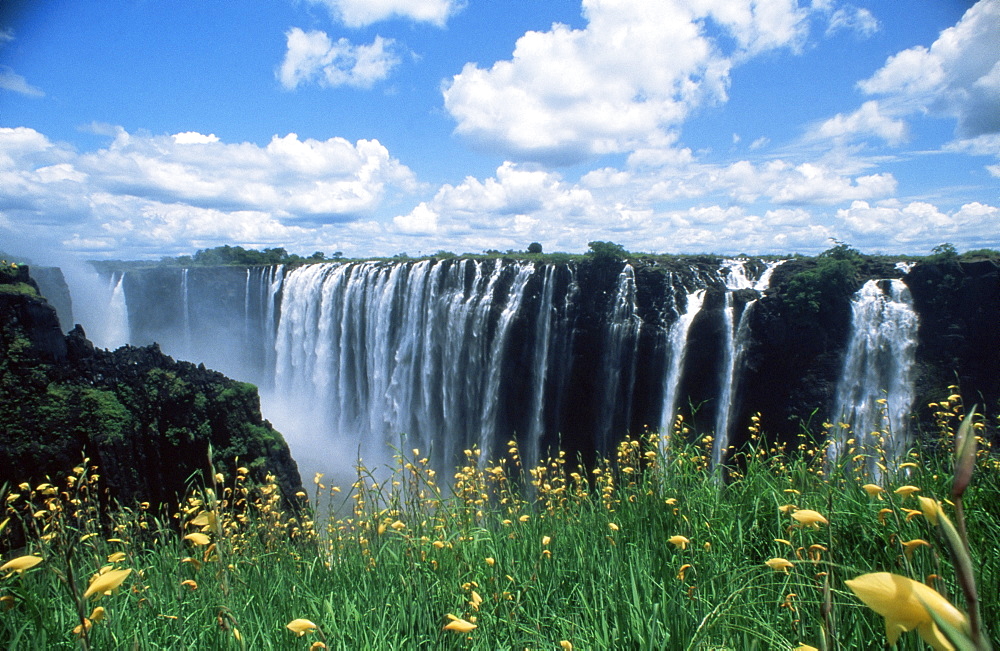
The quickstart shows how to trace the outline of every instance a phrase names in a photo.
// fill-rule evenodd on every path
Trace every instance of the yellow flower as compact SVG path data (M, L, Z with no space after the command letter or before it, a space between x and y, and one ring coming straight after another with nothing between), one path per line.
M463 633L467 633L477 628L477 625L465 620L449 614L448 616L450 620L443 628L443 630L448 630Z
M100 606L96 606L92 611L89 618L94 623L98 622L104 619L106 615L105 607Z
M13 572L22 573L27 570L32 568L42 562L43 558L32 555L25 555L11 560L0 566L0 571L5 571L9 570Z
M885 490L885 489L875 484L869 484L862 485L862 487L868 495L869 497L881 499L881 495Z
M470 599L469 603L472 608L477 611L479 610L479 607L483 601L482 597L475 590L471 590Z
M885 619L887 639L890 645L895 645L902 632L916 629L923 640L939 651L953 648L936 626L930 614L929 609L950 625L960 630L967 630L967 621L965 616L934 589L906 577L886 572L879 572L859 576L844 582L857 597Z
M667 541L673 544L677 547L683 550L690 542L690 540L684 536L680 535L675 535L670 537Z
M684 581L687 570L692 568L692 564L683 564L679 569L677 576L678 580Z
M764 562L766 565L775 571L784 571L786 574L790 568L795 566L785 558L778 557L776 558L772 558Z
M803 644L794 648L793 651L819 651L817 648L807 644Z
M892 509L886 508L882 508L879 512L877 516L880 524L885 525L885 520L886 516L893 513Z
M573 646L571 642L567 640L563 640L558 644L560 644L560 648L564 650L565 651L571 651L573 650Z
M909 541L903 542L900 544L904 547L904 552L908 559L912 559L913 554L916 548L923 546L931 546L928 542L922 539L914 539Z
M496 562L494 558L490 557L486 557L484 560L485 563L490 566L494 566Z
M780 513L785 514L798 508L796 504L784 504L786 505L779 506L778 509Z
M194 580L188 579L181 582L181 585L186 587L192 590L196 590L198 586Z
M609 528L613 531L619 531L619 527L616 523L612 522L608 523Z
M920 491L920 488L910 485L906 485L898 488L894 491L894 493L903 497L904 498L911 496L915 493Z
M807 509L801 509L792 513L791 517L803 526L811 526L814 528L818 528L820 523L825 524L830 524L826 518L816 511Z
M111 570L95 576L86 590L83 595L85 599L91 596L94 596L99 599L103 595L108 594L120 586L123 581L131 574L132 569L122 569L120 570Z
M107 559L109 563L113 563L120 562L126 558L126 553L119 551L109 555Z
M209 544L210 538L206 534L198 532L188 534L183 537L184 539L189 541L194 544L201 546Z
M310 633L316 630L318 626L309 620L300 618L293 620L286 625L286 628L300 636Z
M542 545L545 546L549 545L551 541L551 537L547 535L542 537L541 542Z
M936 526L938 523L938 519L941 513L941 505L936 499L922 496L918 496L918 500L920 504L921 511L925 517L931 524Z

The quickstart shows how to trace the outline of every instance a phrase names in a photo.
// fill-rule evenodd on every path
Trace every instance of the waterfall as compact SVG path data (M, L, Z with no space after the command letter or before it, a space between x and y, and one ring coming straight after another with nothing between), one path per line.
M668 359L664 382L664 395L660 429L664 435L662 439L663 443L667 442L677 407L678 391L687 349L687 340L691 325L702 308L706 292L706 288L700 288L686 294L684 313L677 310L677 318L668 331L667 340Z
M909 290L902 280L869 280L852 298L851 335L837 392L832 422L850 425L836 445L835 455L844 452L844 439L851 435L857 440L858 448L882 448L888 461L899 459L905 451L907 432L907 417L914 399L914 369L919 325ZM887 425L889 435L881 446L878 438ZM869 458L869 467L874 468L876 459Z
M505 375L504 367L511 328L523 305L526 285L536 269L532 263L505 265L501 260L487 262L468 260L386 264L377 262L315 264L292 270L283 279L275 349L275 381L277 393L298 396L299 408L327 426L329 436L354 442L365 455L378 461L388 445L399 445L401 436L424 451L438 467L451 467L463 446L480 442L484 459L494 457Z
M100 347L113 349L129 343L129 328L128 313L124 286L125 272L118 275L112 274L109 282L110 296L108 307L104 320L104 326L99 333L94 333L95 344Z
M611 441L625 433L629 425L627 417L630 412L635 379L638 336L643 320L637 313L635 275L632 265L626 263L619 275L606 331L603 376L604 395L602 402L601 418L596 433L596 448L603 453L610 453Z
M769 285L771 276L776 268L784 261L769 262L757 281L752 281L747 277L745 260L730 260L725 262L723 268L730 271L724 278L728 291L725 296L725 305L723 313L725 342L720 380L719 402L713 443L712 460L713 465L720 464L730 441L734 408L734 403L737 398L741 371L745 354L751 340L750 335L749 316L758 298L754 298L746 303L734 330L734 317L733 292L744 289L753 289L759 293L765 292Z
M545 432L545 394L548 371L551 365L549 357L552 340L553 322L556 316L553 304L556 265L547 265L545 269L544 282L537 313L534 340L532 378L533 385L531 411L531 419L524 449L525 458L533 462L541 458L541 441Z
M184 348L181 355L188 358L192 357L192 329L190 309L189 280L189 268L183 268L181 275L181 297L182 319Z

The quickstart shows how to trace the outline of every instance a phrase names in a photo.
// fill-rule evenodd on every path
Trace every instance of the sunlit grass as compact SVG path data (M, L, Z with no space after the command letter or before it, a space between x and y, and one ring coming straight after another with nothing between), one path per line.
M153 513L147 504L110 510L96 492L98 469L84 462L68 477L35 486L8 486L0 496L6 510L2 527L26 531L25 547L5 554L0 572L0 645L9 649L111 648L286 649L459 649L715 649L872 648L886 638L885 618L861 603L844 581L886 571L927 585L960 610L967 606L946 538L933 520L935 509L953 519L954 438L964 411L958 395L936 404L941 431L938 440L900 460L887 459L878 449L859 449L831 423L814 437L802 432L791 443L779 444L763 434L767 425L753 419L746 448L730 451L725 467L710 469L711 438L694 436L680 419L664 439L654 433L623 441L613 458L586 470L561 453L527 468L514 443L503 458L482 467L479 449L465 451L466 463L444 478L434 472L419 449L400 452L390 473L359 469L353 486L332 487L317 475L309 492L282 498L274 481L251 487L244 468L227 477L218 473L188 497L179 513ZM996 455L980 440L973 476L961 500L984 623L1000 622L1000 561L993 552L1000 543L1000 472ZM901 634L898 649L926 648L916 633ZM824 443L832 431L845 443L838 447Z

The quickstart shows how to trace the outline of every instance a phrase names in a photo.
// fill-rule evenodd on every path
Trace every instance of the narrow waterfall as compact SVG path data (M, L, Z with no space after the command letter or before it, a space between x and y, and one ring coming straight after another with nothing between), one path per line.
M93 340L98 347L113 349L129 343L129 328L128 313L124 286L125 272L119 275L113 274L109 280L110 296L107 310L104 320L104 326L100 331L93 334Z
M845 439L855 437L858 449L867 449L869 454L881 448L889 461L899 459L905 451L908 430L906 417L914 400L914 369L919 322L913 307L910 291L902 280L870 280L853 296L851 334L835 401L832 422L849 424L835 452L842 453ZM887 427L888 435L883 443L878 440ZM874 467L878 458L869 458L869 467Z
M546 382L550 364L550 351L553 341L553 324L557 317L553 303L556 266L548 264L545 268L544 283L537 313L534 337L532 379L533 388L532 392L531 419L524 449L525 458L533 461L541 458L541 442L545 432L545 404Z
M192 329L190 303L189 280L189 268L183 268L181 275L181 296L183 339L184 345L183 356L188 358L192 357Z
M669 432L676 414L679 386L687 349L687 340L691 325L703 306L706 288L700 288L686 294L684 312L677 311L677 318L669 329L667 336L667 363L664 381L664 395L660 430L665 433ZM665 435L662 440L665 444L667 440Z
M723 315L726 338L720 384L719 400L712 454L712 462L714 466L721 462L731 439L734 403L738 396L738 391L744 357L751 339L749 316L759 297L751 300L746 303L734 330L733 292L744 289L753 289L759 293L765 292L769 285L772 273L782 261L768 263L765 269L756 281L752 281L747 277L745 261L730 260L723 265L730 271L725 277L727 290Z
M603 453L611 453L611 442L627 433L628 424L627 417L631 410L631 402L635 379L638 336L643 321L637 313L635 273L631 264L625 264L619 275L606 332L603 377L604 394L600 419L596 433L596 448Z

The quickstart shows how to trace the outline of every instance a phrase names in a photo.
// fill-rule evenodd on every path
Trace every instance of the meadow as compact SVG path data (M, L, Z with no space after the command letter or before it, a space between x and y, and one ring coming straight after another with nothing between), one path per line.
M220 471L196 484L177 514L147 505L109 505L97 489L100 470L84 460L68 475L43 484L0 486L1 528L24 528L27 543L0 558L0 648L15 649L869 649L885 648L887 633L903 649L950 648L988 649L1000 621L1000 459L978 433L991 424L952 396L935 404L939 431L901 459L887 459L882 452L888 432L856 437L836 423L776 444L755 417L745 447L731 450L725 467L710 468L712 438L691 432L680 418L666 434L652 433L622 441L615 455L586 470L561 453L527 464L513 443L504 457L481 467L478 449L466 450L467 463L445 478L434 473L420 450L400 450L390 469L358 469L355 484L336 488L317 475L307 493L282 497L273 483L250 485L246 468Z

